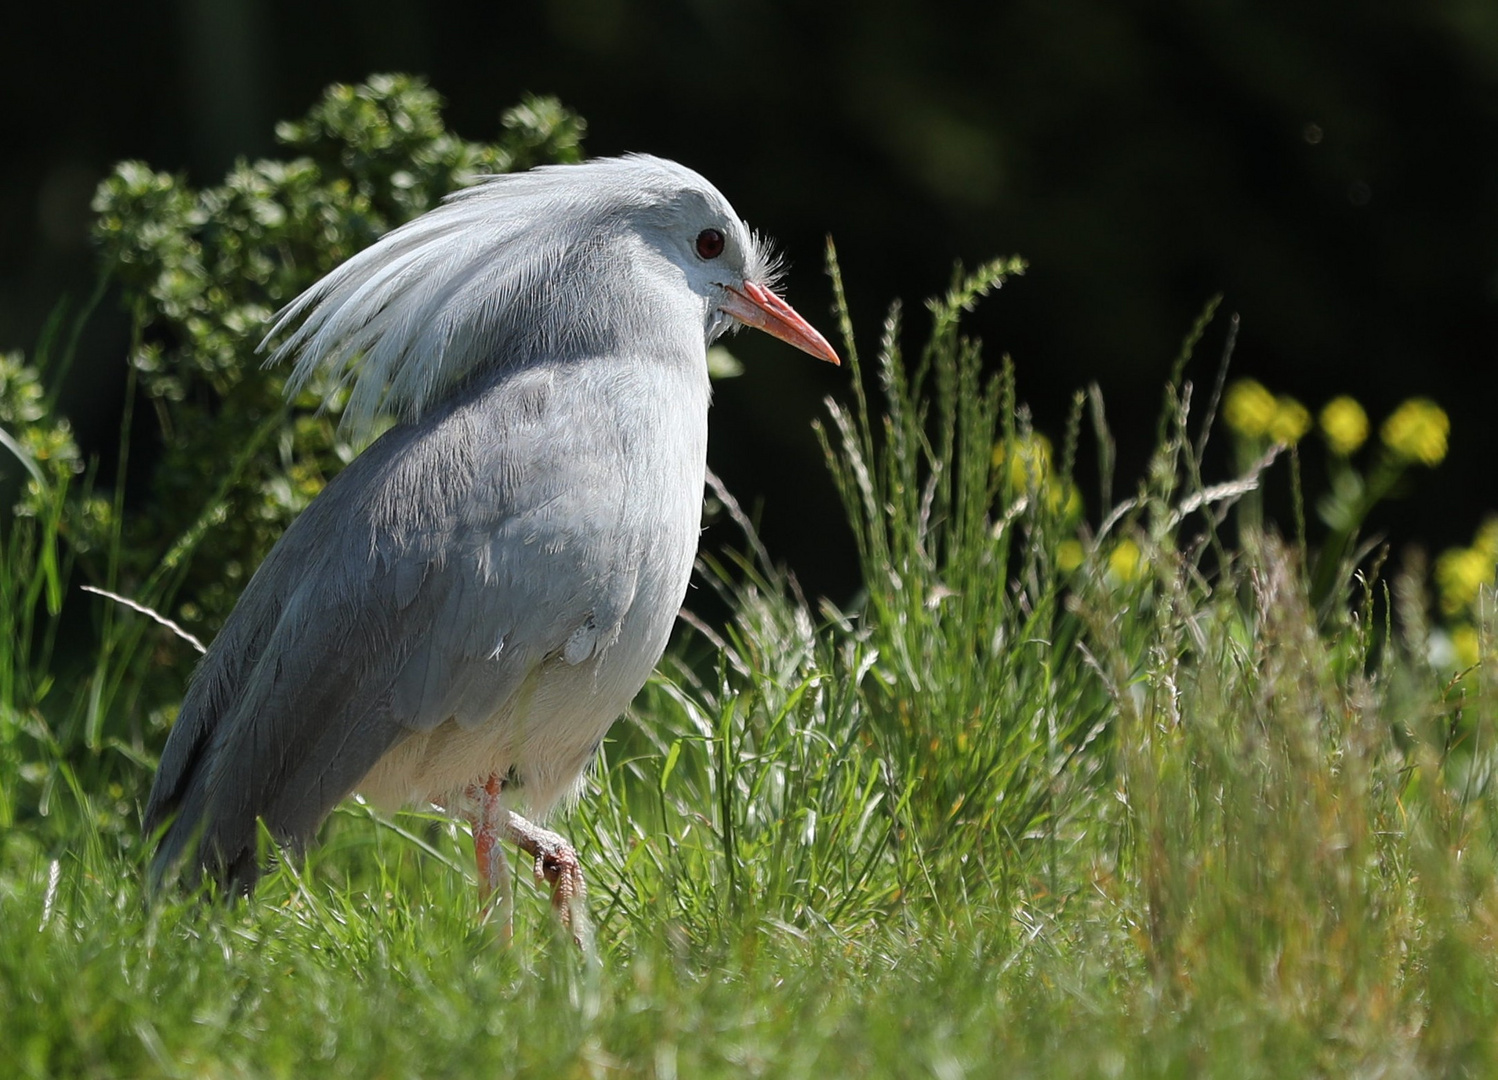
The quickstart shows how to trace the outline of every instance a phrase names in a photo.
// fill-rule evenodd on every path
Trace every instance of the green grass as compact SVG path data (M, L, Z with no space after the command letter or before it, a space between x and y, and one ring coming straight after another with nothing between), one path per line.
M1206 417L1180 374L1167 387L1158 448L1145 476L1121 501L1101 399L1082 394L1056 452L1041 454L1006 361L991 377L959 314L1020 266L1002 262L982 269L933 306L930 345L907 362L895 310L875 364L884 399L831 407L823 437L861 557L866 591L848 612L806 597L767 554L726 491L716 501L745 528L744 554L707 553L701 575L730 601L727 626L686 630L607 747L588 794L560 823L587 862L597 954L585 957L552 927L545 898L522 882L512 947L478 924L466 834L447 821L413 813L386 820L347 803L305 863L279 867L245 905L145 900L137 815L161 732L127 715L166 632L67 584L65 499L6 524L0 580L7 603L0 706L0 1072L23 1076L1197 1076L1492 1075L1498 1045L1495 676L1489 664L1456 674L1430 666L1422 577L1339 566L1341 604L1313 603L1309 551L1262 528L1254 484L1205 480ZM94 613L104 648L75 681L51 678L52 626L73 607ZM1278 465L1254 481L1290 483Z

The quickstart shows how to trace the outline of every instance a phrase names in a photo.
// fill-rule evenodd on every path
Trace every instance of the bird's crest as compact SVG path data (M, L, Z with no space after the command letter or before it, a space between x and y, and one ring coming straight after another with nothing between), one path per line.
M382 412L414 420L477 371L520 361L591 318L584 297L577 297L598 237L619 210L638 203L643 192L693 188L729 207L716 190L695 172L658 158L637 155L492 177L449 196L441 206L396 229L340 265L280 312L260 348L285 335L267 363L296 359L286 394L299 394L320 371L335 376L337 389L350 388L341 423L355 437L366 434ZM746 261L750 273L774 277L779 265L761 237L751 235Z

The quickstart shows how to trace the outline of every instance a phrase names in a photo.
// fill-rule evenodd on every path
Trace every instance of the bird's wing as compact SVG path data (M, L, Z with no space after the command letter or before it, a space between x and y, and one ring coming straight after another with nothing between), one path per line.
M158 875L178 859L200 831L204 863L245 886L254 880L255 819L259 816L282 841L303 842L387 751L413 730L429 729L450 718L469 725L492 717L539 663L558 656L576 664L598 654L616 638L635 591L634 551L617 536L609 503L623 482L604 422L560 433L548 405L548 374L523 371L483 396L387 433L341 473L290 528L253 579L195 677L162 758L147 810L148 829L176 813L157 858Z
M556 657L577 665L602 654L614 641L633 600L643 540L625 527L631 456L620 451L617 433L630 425L608 415L608 398L577 392L576 382L559 386L555 373L542 369L508 375L475 413L505 417L501 424L457 425L456 454L417 453L402 464L415 484L427 486L442 477L463 487L439 496L436 502L455 518L443 528L396 525L391 538L420 533L429 551L388 554L387 561L404 572L385 604L406 606L406 624L427 628L410 638L390 684L392 710L413 730L428 730L451 719L466 728L493 719L536 667ZM443 463L423 479L418 462L435 459Z
M635 591L634 560L621 548L606 549L600 537L576 531L551 507L509 517L497 530L441 561L429 561L414 601L414 621L428 628L405 657L391 684L391 707L411 729L428 730L449 720L469 728L495 718L533 669L557 657L576 665L598 656L614 642Z

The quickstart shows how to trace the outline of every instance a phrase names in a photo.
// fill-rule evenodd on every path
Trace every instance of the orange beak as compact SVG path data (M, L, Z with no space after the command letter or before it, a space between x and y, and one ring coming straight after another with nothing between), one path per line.
M753 282L745 281L742 291L731 286L723 285L728 297L720 304L720 310L744 324L764 331L811 355L836 365L840 365L839 357L828 341L788 304L770 290Z

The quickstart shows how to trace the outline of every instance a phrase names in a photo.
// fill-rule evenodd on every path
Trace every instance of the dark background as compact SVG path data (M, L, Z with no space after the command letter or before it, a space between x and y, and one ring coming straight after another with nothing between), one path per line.
M981 308L972 325L993 352L1010 351L1040 427L1056 437L1072 390L1098 380L1125 448L1124 477L1135 475L1153 432L1161 382L1192 320L1215 291L1243 320L1234 369L1317 408L1334 393L1354 393L1377 420L1407 395L1431 395L1453 415L1452 458L1374 521L1397 539L1458 544L1497 501L1494 344L1498 321L1498 9L1490 0L1106 3L1071 0L941 6L915 0L804 4L697 0L550 0L527 4L256 0L145 0L130 4L16 4L1 18L4 168L0 168L0 348L30 348L60 295L82 299L92 285L88 198L114 160L130 157L213 184L237 156L276 155L273 122L302 115L328 83L396 70L422 74L448 99L448 124L471 140L493 137L499 113L526 91L555 94L588 120L590 154L646 150L696 166L791 257L788 298L831 336L830 289L820 270L824 234L837 239L865 353L871 355L885 304L906 298L915 348L925 332L919 300L946 287L953 263L1019 252L1032 270ZM766 540L815 593L845 594L853 585L850 545L808 426L824 393L845 394L847 376L769 341L742 336L733 345L750 370L717 391L711 461L746 504L763 503ZM108 455L123 386L126 321L109 300L92 322L63 401L89 450ZM1209 382L1223 337L1219 320L1192 372ZM1319 477L1319 450L1307 447L1308 486Z

